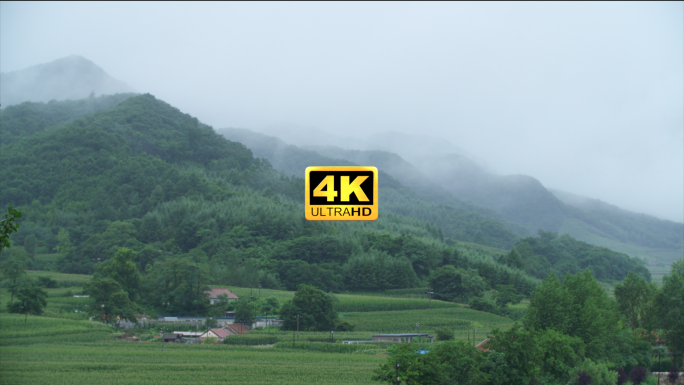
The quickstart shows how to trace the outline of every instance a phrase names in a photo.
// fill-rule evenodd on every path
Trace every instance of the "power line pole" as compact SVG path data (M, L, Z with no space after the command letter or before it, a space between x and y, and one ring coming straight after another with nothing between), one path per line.
M428 285L427 292L428 296L429 294L429 299L430 303L429 308L431 311L431 304L432 294L434 294L434 293L430 287Z
M298 337L299 329L299 321L300 317L298 314L296 317L297 323L296 330L296 334ZM293 331L293 348L295 348L295 331Z

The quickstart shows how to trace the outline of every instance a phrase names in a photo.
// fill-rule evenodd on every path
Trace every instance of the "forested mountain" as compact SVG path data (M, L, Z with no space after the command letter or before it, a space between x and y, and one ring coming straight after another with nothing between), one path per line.
M659 219L646 215L633 213L608 205L586 204L594 200L584 199L581 205L571 203L565 198L548 190L535 178L523 175L497 175L488 170L482 161L475 160L461 149L445 141L440 143L432 138L395 133L378 134L353 141L338 137L328 138L317 130L300 129L285 131L286 136L321 154L351 161L362 159L383 160L377 156L379 149L390 153L382 157L387 160L384 170L413 189L425 199L442 204L447 193L454 197L449 205L461 207L453 201L469 202L471 207L479 207L478 212L486 216L508 223L508 228L521 235L535 234L538 230L565 233L588 243L609 248L654 262L669 262L684 254L684 224ZM410 181L427 180L442 189L427 188L423 190L440 192L428 194L422 191L419 183L411 185ZM338 147L347 144L348 150ZM518 224L517 228L509 223Z
M530 237L521 239L507 255L500 257L499 261L509 266L519 268L540 279L546 278L549 274L554 273L561 278L567 274L575 274L587 268L592 270L595 278L602 281L620 281L631 271L650 282L651 275L639 259L601 247L591 245L574 239L566 234L559 236L555 233L540 231L538 237Z
M422 177L418 172L411 174L410 167L406 173L401 168L405 165L413 167L395 154L378 151L371 152L361 151L352 151L359 154L357 158L347 157L343 160L335 158L345 156L349 151L331 147L320 153L284 143L282 140L247 130L227 128L216 131L227 138L244 144L253 151L256 156L269 160L275 168L289 175L302 177L307 166L316 165L338 166L353 165L372 165L378 168L381 174L379 180L381 191L380 209L435 223L447 238L490 246L509 249L520 236L530 234L519 226L502 223L495 212L477 207L459 200L443 189ZM416 187L420 182L428 185L421 187L411 189L407 188L412 182ZM432 187L437 192L433 194L427 191Z
M25 102L8 109L0 109L0 145L8 145L24 137L28 137L46 129L52 128L85 116L112 108L125 99L135 95L131 93L123 94L108 95L78 100L57 102L55 99L48 103L36 102Z
M24 213L19 231L12 236L13 246L2 258L29 252L28 245L61 255L55 268L68 273L97 273L110 264L121 246L134 251L136 266L152 282L167 282L154 287L160 299L171 278L190 291L208 283L293 288L300 283L313 284L327 291L358 290L356 277L362 273L367 278L364 288L377 290L416 287L435 269L446 264L475 269L490 284L511 284L521 293L529 293L537 281L521 270L496 262L491 256L445 242L443 231L435 223L393 213L388 208L378 221L359 223L325 223L305 221L303 213L303 178L287 176L272 169L268 162L254 157L244 145L224 139L196 119L148 94L125 98L108 109L58 124L59 119L39 120L58 125L49 127L38 124L31 132L2 147L0 155L0 204L12 203ZM383 199L388 207L404 205L408 210L421 210L421 206L411 207L419 199L389 175L383 175ZM1 116L20 116L21 106L9 106ZM79 102L53 102L65 108L82 109ZM476 217L472 222L466 215L464 221L484 227L488 223ZM40 261L32 259L31 268L40 269ZM449 217L449 210L429 213ZM425 202L426 211L440 209ZM74 117L80 113L73 111L66 115ZM488 233L495 240L496 231Z
M88 97L92 93L96 96L104 94L125 93L134 91L131 87L120 81L113 78L102 69L92 62L80 56L72 55L49 63L33 66L22 70L0 74L0 104L4 107L21 103L26 101L39 102L46 102L53 100L81 99Z

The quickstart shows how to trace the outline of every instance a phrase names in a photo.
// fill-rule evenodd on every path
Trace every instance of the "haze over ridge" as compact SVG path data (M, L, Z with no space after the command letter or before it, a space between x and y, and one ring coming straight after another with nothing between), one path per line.
M1 3L0 68L6 73L77 52L102 66L112 76L167 101L217 127L243 127L257 130L283 120L347 135L363 135L391 131L440 136L483 159L502 174L527 174L539 179L544 186L594 198L631 210L682 222L684 218L684 106L682 5L678 3L563 4L501 4L494 7L471 3L421 5L416 3L380 4L166 4L163 8L150 4L38 4Z

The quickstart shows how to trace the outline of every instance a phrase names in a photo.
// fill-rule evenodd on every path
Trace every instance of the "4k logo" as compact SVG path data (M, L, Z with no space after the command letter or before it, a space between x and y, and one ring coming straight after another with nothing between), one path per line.
M376 167L308 167L305 172L305 217L309 220L376 220L378 216L378 172Z

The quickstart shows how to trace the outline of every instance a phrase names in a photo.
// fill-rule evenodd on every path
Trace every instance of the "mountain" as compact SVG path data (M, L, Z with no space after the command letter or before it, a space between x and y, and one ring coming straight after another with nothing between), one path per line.
M306 145L305 148L352 162L371 162L365 165L376 165L416 192L421 197L440 204L450 200L452 206L464 207L468 204L474 211L507 224L515 233L524 236L535 233L540 230L567 234L594 245L606 247L655 263L668 262L684 254L684 224L663 220L586 200L581 203L550 191L533 177L524 175L499 175L491 171L485 163L470 156L463 150L445 140L418 135L411 135L396 133L384 133L354 140L333 135L326 136L321 130L285 127L283 135Z
M80 56L73 55L45 64L41 64L17 71L0 74L0 104L2 108L28 101L37 102L47 102L51 100L71 100L87 98L92 93L96 96L104 94L129 93L134 91L131 87L107 74L104 70L92 62Z
M111 263L121 246L133 251L136 265L149 285L140 296L157 308L169 295L182 297L196 287L213 284L295 289L299 283L310 283L327 291L358 290L354 283L363 275L365 289L378 290L418 287L435 269L446 264L475 269L485 282L514 285L517 291L528 295L538 281L520 269L509 267L492 258L506 252L483 247L478 249L445 238L436 223L400 213L400 209L444 218L457 229L479 232L498 242L509 242L505 227L489 219L424 202L389 175L382 175L385 205L389 206L377 221L358 223L321 223L303 219L303 179L278 172L240 143L222 138L210 127L147 93L110 103L110 108L62 122L58 119L37 119L36 128L1 148L0 161L0 205L12 204L23 213L18 232L11 235L12 246L0 258L27 258L32 269L53 269L71 273L94 273ZM79 114L81 103L53 102L52 107L73 118ZM19 105L2 110L3 116L14 116L25 110ZM167 278L172 272L180 283L169 290ZM60 258L43 259L44 254L57 252ZM29 244L35 245L35 255L28 255ZM30 104L38 111L49 104ZM302 151L302 156L318 154Z
M371 165L378 167L380 174L379 181L382 194L380 209L434 223L441 229L443 236L459 241L472 242L488 246L509 249L521 235L528 235L525 230L516 225L499 221L496 213L459 200L446 190L426 179L409 164L395 154L379 151L369 151L344 150L334 147L328 147L322 150L314 151L288 144L280 139L242 129L227 128L216 131L230 140L245 144L257 156L268 160L276 169L297 177L303 177L306 167L314 165L336 166Z

